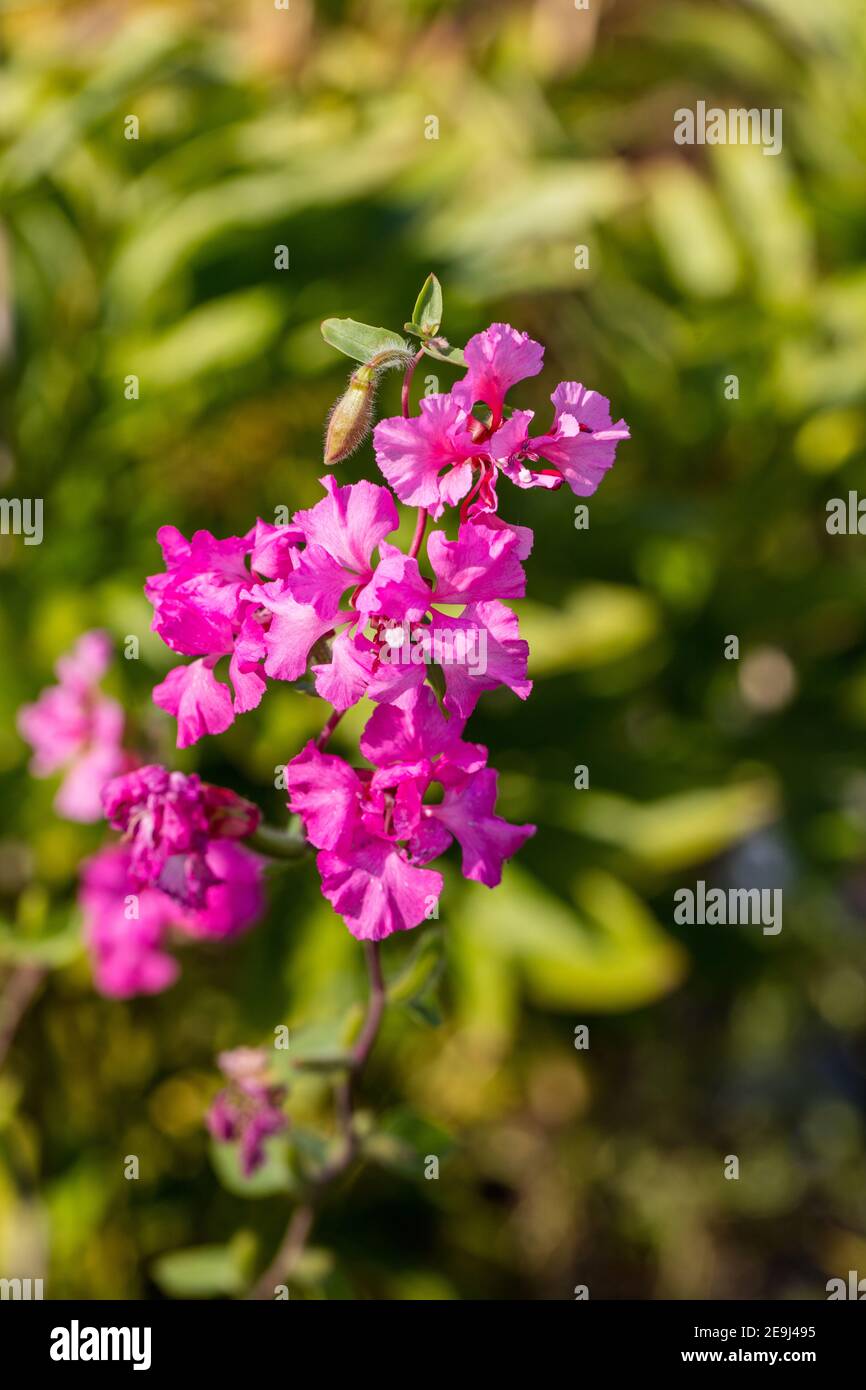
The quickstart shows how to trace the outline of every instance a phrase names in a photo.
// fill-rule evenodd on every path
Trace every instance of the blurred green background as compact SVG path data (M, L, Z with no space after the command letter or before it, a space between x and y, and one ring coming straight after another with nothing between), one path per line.
M78 862L102 842L103 829L62 823L51 809L56 783L30 780L13 713L51 679L53 661L90 625L141 637L141 660L117 662L108 685L161 754L281 811L272 774L324 720L322 703L276 687L224 737L175 755L172 722L148 703L172 656L151 634L141 582L160 565L154 534L161 523L231 534L317 499L323 422L349 367L320 340L320 319L337 314L400 328L428 271L440 276L453 343L502 317L548 344L545 372L513 395L548 420L548 394L562 377L602 390L633 431L578 531L570 494L503 492L502 514L537 530L522 618L538 683L527 706L504 692L483 699L469 729L503 771L503 813L540 826L496 893L465 884L451 864L437 932L446 960L436 1000L393 1007L364 1085L372 1160L325 1209L291 1296L346 1298L570 1298L579 1283L595 1298L824 1297L827 1278L866 1268L866 941L866 569L862 538L827 535L824 508L862 478L866 368L866 15L857 0L752 0L474 3L247 0L39 4L5 0L0 21L0 348L2 368L2 494L45 498L45 543L0 537L2 704L1 980L8 1000L41 965L0 1080L0 1274L46 1275L46 1296L142 1298L236 1290L273 1250L289 1211L279 1156L249 1199L213 1163L201 1118L217 1083L215 1051L343 1016L365 990L359 948L321 899L312 868L276 872L267 921L228 950L187 949L180 984L163 996L120 1005L97 998L75 939L43 945L70 920ZM698 880L785 888L784 929L673 926L673 891ZM784 151L674 145L673 111L697 103L783 109ZM305 1079L290 1098L300 1137L313 1144L329 1131L328 1083ZM342 480L377 475L369 446L340 469ZM367 711L347 717L333 745L348 754ZM388 941L385 966L396 971L414 942ZM159 1257L197 1246L219 1247L196 1262ZM397 412L399 382L383 387L380 412ZM424 1155L441 1156L440 1180L423 1179ZM140 1180L123 1178L125 1155L140 1156ZM739 662L722 657L727 634L740 637ZM140 376L140 400L124 399L126 375ZM589 766L589 790L573 788L576 765ZM729 1154L740 1157L739 1181L722 1176ZM274 269L276 246L289 247L290 269ZM573 1046L579 1024L589 1024L589 1050Z

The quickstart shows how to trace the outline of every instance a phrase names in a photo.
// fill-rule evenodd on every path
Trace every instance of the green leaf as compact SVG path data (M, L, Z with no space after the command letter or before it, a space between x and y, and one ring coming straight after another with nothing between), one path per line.
M252 1199L268 1197L280 1193L290 1193L296 1188L295 1180L289 1162L289 1137L282 1135L265 1142L265 1162L248 1178L241 1172L238 1145L214 1141L210 1145L210 1154L213 1167L222 1186L234 1195Z
M370 1160L409 1179L423 1178L426 1155L433 1155L444 1161L456 1146L453 1136L445 1130L425 1120L408 1107L402 1107L383 1116L378 1126L364 1141L364 1154Z
M425 341L423 345L424 353L437 360L453 366L465 368L467 365L463 350L449 344L442 339L435 342Z
M0 963L12 965L28 965L55 968L64 966L77 957L83 949L79 914L73 912L67 924L58 931L39 937L28 937L13 929L5 923L0 923Z
M441 286L436 276L430 273L418 296L411 321L419 326L424 336L431 336L437 333L441 324L443 312L443 302Z
M292 1281L306 1288L314 1288L322 1284L334 1270L335 1258L332 1252L322 1247L307 1247L298 1258L292 1271Z
M244 1290L245 1282L241 1253L237 1244L203 1246L173 1252L160 1256L151 1266L152 1277L162 1290L170 1296L180 1298L213 1297L238 1294Z
M364 363L384 352L409 351L409 345L403 337L389 330L368 325L349 319L327 318L321 325L322 336L328 344L349 357Z
M350 1062L349 1047L363 1010L353 1004L346 1013L331 1018L289 1029L289 1048L274 1048L272 1065L283 1079L291 1082L294 1069L329 1071L342 1069Z

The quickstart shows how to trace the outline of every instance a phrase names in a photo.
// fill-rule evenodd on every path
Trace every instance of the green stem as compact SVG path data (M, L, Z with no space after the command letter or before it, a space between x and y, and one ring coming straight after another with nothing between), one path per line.
M296 860L303 857L307 851L307 845L305 839L295 832L279 829L268 825L260 824L255 831L245 838L244 843L250 848L275 859Z

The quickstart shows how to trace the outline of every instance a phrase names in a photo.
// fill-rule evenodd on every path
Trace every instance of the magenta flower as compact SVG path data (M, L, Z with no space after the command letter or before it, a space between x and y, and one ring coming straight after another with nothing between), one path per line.
M65 775L55 798L55 810L67 819L84 822L99 820L102 815L101 792L104 784L131 763L122 748L124 721L122 708L99 689L111 659L111 641L103 631L85 632L70 653L59 659L55 668L59 683L42 691L36 702L20 708L17 723L20 734L35 750L29 769L36 777L45 777L64 769Z
M266 675L293 682L305 673L310 651L324 635L358 619L351 607L341 612L342 598L350 591L356 605L373 575L373 554L400 522L393 500L385 488L366 482L340 487L330 475L320 479L328 495L311 509L297 513L294 519L306 543L292 574L280 580L255 588L254 595L268 616L264 638ZM343 710L363 694L366 667L362 647L348 654L335 642L333 671L316 682L319 693Z
M140 888L131 867L131 849L123 844L108 845L82 864L78 899L84 920L84 936L92 961L96 988L107 997L122 998L161 992L175 982L179 972L178 964L165 948L171 936L199 939L226 939L244 931L263 913L264 901L261 860L232 841L212 841L206 855L215 879L199 911L181 907L174 899L156 888Z
M275 527L261 521L245 536L218 540L206 531L197 531L188 543L177 529L167 525L158 532L167 572L149 577L144 590L154 609L153 628L175 652L198 658L185 666L175 667L153 693L155 703L178 719L177 747L185 748L206 734L222 733L231 725L236 714L256 708L266 687L261 665L265 652L259 613L249 591L260 578L277 580L292 572L301 533L291 526ZM229 657L230 689L214 675L215 666L224 657Z
M128 998L136 995L160 993L174 983L179 972L178 963L163 949L168 929L181 919L181 910L175 902L154 888L137 891L130 876L130 855L127 846L110 845L82 864L78 900L84 919L84 937L92 959L95 985L99 992L110 998Z
M397 417L380 421L373 434L377 463L401 502L426 508L438 519L446 506L462 501L464 518L497 509L496 478L499 470L520 487L558 488L564 480L578 496L591 495L614 460L617 442L630 436L624 421L612 424L608 400L574 382L562 382L552 396L555 409L554 425L548 434L533 438L527 433L534 413L520 410L504 417L504 399L511 386L541 371L544 350L540 344L506 324L495 324L469 341L464 353L468 366L466 376L447 393L422 399L419 416L408 419ZM541 458L553 465L549 470L532 467ZM472 412L480 403L487 417L479 420Z
M341 758L320 752L312 742L288 765L289 808L303 819L309 841L315 846L323 893L358 939L377 940L431 918L443 884L440 873L419 867L439 856L456 838L463 848L463 874L493 887L500 881L502 865L535 830L532 826L515 827L495 816L496 774L486 768L487 749L461 739L465 721L444 716L430 687L414 690L404 706L381 706L372 716L361 737L361 751L374 765L374 770L353 768ZM435 782L444 788L443 800L426 805L424 796Z
M113 828L124 831L130 848L130 874L139 887L157 887L187 908L203 908L207 891L221 880L208 853L212 841L241 838L253 832L259 820L259 809L230 791L202 783L196 774L175 773L159 765L148 765L112 780L103 791L104 812Z
M549 471L539 471L527 465L542 458L554 465L556 473L565 480L575 495L590 496L595 492L605 473L614 463L617 443L630 437L624 419L612 424L609 400L575 382L562 382L550 397L556 409L553 426L549 434L526 439L523 447L503 463L503 471L519 487L551 486Z
M311 539L288 578L256 589L256 596L270 615L265 636L267 674L297 680L324 637L330 646L312 666L317 693L342 712L366 694L376 701L395 702L422 684L433 661L443 667L446 684L446 708L466 718L482 692L504 683L525 699L532 688L526 674L528 647L519 637L516 616L498 600L522 597L526 587L522 563L532 548L532 532L527 528L509 526L490 513L461 524L457 540L449 541L443 531L431 534L427 552L435 577L432 584L422 576L418 561L385 541L397 518L387 490L364 483L338 488L327 478L328 498L295 519ZM436 604L464 604L458 617L445 616ZM340 607L349 588L352 592L347 607ZM371 555L377 545L380 558L375 566ZM308 518L318 517L320 524L314 529Z
M271 1083L268 1074L267 1057L258 1049L243 1047L219 1054L218 1063L228 1081L227 1087L217 1094L208 1113L207 1122L211 1134L218 1142L238 1142L241 1171L245 1177L251 1176L265 1161L264 1140L288 1128L288 1120L281 1107L286 1094L285 1088Z

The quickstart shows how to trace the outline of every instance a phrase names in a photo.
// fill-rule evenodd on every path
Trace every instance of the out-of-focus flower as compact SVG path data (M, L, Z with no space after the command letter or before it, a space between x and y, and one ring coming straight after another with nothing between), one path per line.
M65 818L86 823L102 818L101 792L107 781L131 765L132 759L122 749L124 718L120 705L102 692L99 686L111 662L111 642L106 632L93 631L82 634L72 651L58 661L55 669L59 684L43 689L35 703L23 706L18 713L18 730L34 751L29 770L39 778L64 770L65 774L55 799L55 809Z
M261 817L257 807L228 790L202 783L196 774L187 775L158 765L148 765L114 779L103 790L104 811L112 827L125 832L130 849L130 872L139 887L157 887L184 906L198 909L204 906L208 889L221 882L208 851L213 841L243 838L255 829Z
M214 1099L207 1117L208 1128L215 1139L221 1142L238 1142L241 1171L247 1177L251 1176L265 1160L264 1140L288 1127L288 1119L281 1107L286 1094L286 1088L273 1084L269 1079L267 1058L264 1051L243 1047L219 1054L218 1063L229 1084Z
M177 962L166 950L170 938L225 939L239 934L253 924L263 911L262 865L257 856L231 841L212 841L207 850L207 861L216 881L206 891L201 909L186 909L160 889L139 886L131 866L131 849L125 844L110 844L82 864L78 898L84 921L84 938L91 956L96 987L104 995L115 998L159 993L174 983L180 971Z

